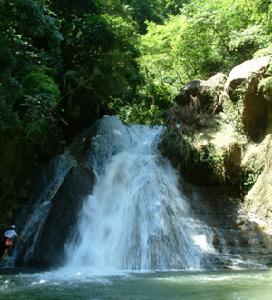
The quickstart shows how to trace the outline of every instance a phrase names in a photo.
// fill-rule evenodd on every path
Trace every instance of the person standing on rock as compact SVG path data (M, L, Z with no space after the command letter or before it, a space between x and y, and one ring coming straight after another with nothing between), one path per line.
M14 248L16 239L20 237L15 230L15 225L11 225L11 227L5 231L4 236L4 247L5 249L4 254L2 258L13 255L12 254L12 252Z

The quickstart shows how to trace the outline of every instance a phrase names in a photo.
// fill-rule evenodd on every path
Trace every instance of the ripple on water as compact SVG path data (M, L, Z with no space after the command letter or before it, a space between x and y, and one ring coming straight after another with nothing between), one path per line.
M203 300L234 299L251 300L271 300L272 290L272 271L254 271L196 272L168 272L136 273L130 274L122 272L114 275L93 275L89 273L80 271L70 273L70 277L65 277L69 274L69 270L56 270L58 271L36 273L32 274L5 274L0 277L0 299L11 300L72 300L76 299L85 300L151 300L164 300L168 299L175 300L199 300L199 296Z

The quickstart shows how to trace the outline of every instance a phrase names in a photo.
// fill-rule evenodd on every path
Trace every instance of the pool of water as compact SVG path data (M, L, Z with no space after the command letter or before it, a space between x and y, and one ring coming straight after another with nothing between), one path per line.
M169 299L174 300L181 299L208 300L243 299L248 300L252 299L265 300L272 300L272 270L240 271L188 272L165 272L143 273L123 273L112 275L90 275L79 272L74 273L67 271L42 272L27 270L0 270L0 299L11 300L11 299L22 300L46 300L50 299L59 300L79 299L98 300L102 299L113 300L154 300Z

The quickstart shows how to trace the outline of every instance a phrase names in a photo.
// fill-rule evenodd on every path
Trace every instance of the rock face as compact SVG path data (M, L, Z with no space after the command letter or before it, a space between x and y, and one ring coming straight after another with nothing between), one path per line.
M227 79L226 75L222 74L223 73L219 73L205 81L203 80L194 80L188 83L188 84L181 88L179 94L176 96L175 101L178 105L185 106L189 105L194 106L198 108L209 110L210 109L215 109L217 108L212 106L215 104L216 100L214 99L218 93L217 93L221 86L223 86Z
M238 101L242 106L242 121L245 133L251 142L256 144L249 143L243 153L243 157L241 165L243 169L251 169L250 177L246 177L253 185L246 195L242 208L244 218L244 222L250 224L255 222L258 226L258 232L266 237L261 241L266 249L272 249L272 225L271 221L272 213L272 139L271 113L272 109L271 96L271 90L266 90L262 88L262 80L264 80L270 75L267 71L271 65L271 55L247 61L236 67L231 71L225 87L230 99L234 103ZM252 239L251 236L255 234L249 229L241 228L244 235L248 234L249 238L249 245L251 240L260 241L257 239ZM258 253L256 241L256 245L252 244L250 248L255 248Z
M27 209L18 222L18 228L23 228L20 232L23 242L18 244L15 250L17 254L15 264L19 266L37 266L46 267L54 265L61 265L65 258L65 246L68 240L73 237L73 233L76 232L75 228L78 218L78 213L83 202L87 196L91 194L94 184L95 176L92 170L91 164L85 164L84 162L92 148L91 146L92 138L96 132L95 126L84 132L81 136L77 137L64 154L54 157L42 171L34 192L32 206Z
M255 59L249 60L233 68L229 74L226 84L226 89L233 89L240 85L242 82L248 80L250 77L255 76L260 74L264 74L267 69L269 65L270 60L271 56L267 56L263 57L260 57Z
M222 108L219 97L221 89L222 90L227 79L226 75L219 73L205 81L203 80L193 80L181 88L175 99L176 104L168 110L168 126L174 128L178 128L180 132L188 135L203 128L206 124L211 122L211 114L217 114ZM209 114L208 118L205 114Z
M35 244L35 248L32 256L27 262L27 264L32 265L46 266L53 265L59 265L63 262L65 253L65 244L73 232L76 225L77 215L83 202L87 196L91 194L94 181L94 176L91 170L83 166L79 166L75 167L72 167L65 177L64 181L53 198L51 199L52 205L49 213L46 219L38 239Z
M246 195L242 204L240 204L240 212L238 216L237 226L235 230L236 233L228 237L229 242L231 240L231 236L235 236L236 249L239 249L239 253L246 259L253 259L259 262L270 265L272 264L272 224L271 220L272 214L272 150L271 101L267 101L272 97L270 93L260 88L262 80L268 76L267 71L271 63L271 57L267 56L248 61L234 68L230 73L227 82L225 86L225 90L228 94L228 99L232 101L234 108L241 109L243 129L248 139L248 144L243 146L241 168L247 176L243 179L250 182L243 182L244 185L253 185ZM231 250L235 253L235 247Z
M227 79L224 75L217 75L216 85L208 84L212 79L206 81L196 80L190 82L181 89L176 99L176 103L172 110L173 118L169 120L168 133L161 142L161 152L168 157L190 183L211 190L211 186L225 189L226 197L212 197L208 194L204 197L216 211L211 219L217 220L216 213L222 211L217 205L223 201L223 206L231 206L236 215L230 219L227 215L220 218L216 226L224 237L230 253L246 259L252 259L257 262L272 265L272 167L272 96L271 55L247 61L236 67L231 71ZM234 188L241 199L232 204L229 192L230 187ZM221 108L216 110L205 109L213 105ZM219 250L224 247L218 244L219 239L214 240ZM192 130L185 130L187 123ZM206 118L210 122L201 123ZM186 162L183 157L189 157ZM186 121L186 117L190 122Z
M271 102L267 101L265 95L259 88L259 86L261 79L267 77L266 73L271 60L271 56L265 56L247 61L233 68L229 75L228 79L225 86L225 91L228 95L230 100L233 102L237 102L242 99L242 121L245 132L250 139L255 142L259 142L267 132L267 127L270 122Z
M265 162L264 168L261 174L252 188L249 192L246 197L246 203L247 209L249 214L253 215L257 215L265 219L271 220L272 216L272 134L269 134L266 139L265 144L266 145Z

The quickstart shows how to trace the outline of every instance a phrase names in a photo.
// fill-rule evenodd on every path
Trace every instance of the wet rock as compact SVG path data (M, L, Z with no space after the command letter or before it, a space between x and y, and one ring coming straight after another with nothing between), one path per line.
M92 189L94 182L94 175L91 170L83 166L77 166L70 169L58 191L52 199L52 206L44 224L38 240L35 245L33 254L28 261L23 262L28 265L44 266L59 265L64 261L65 253L65 244L71 236L71 233L75 232L75 227L78 216L78 212L83 202L92 191Z

